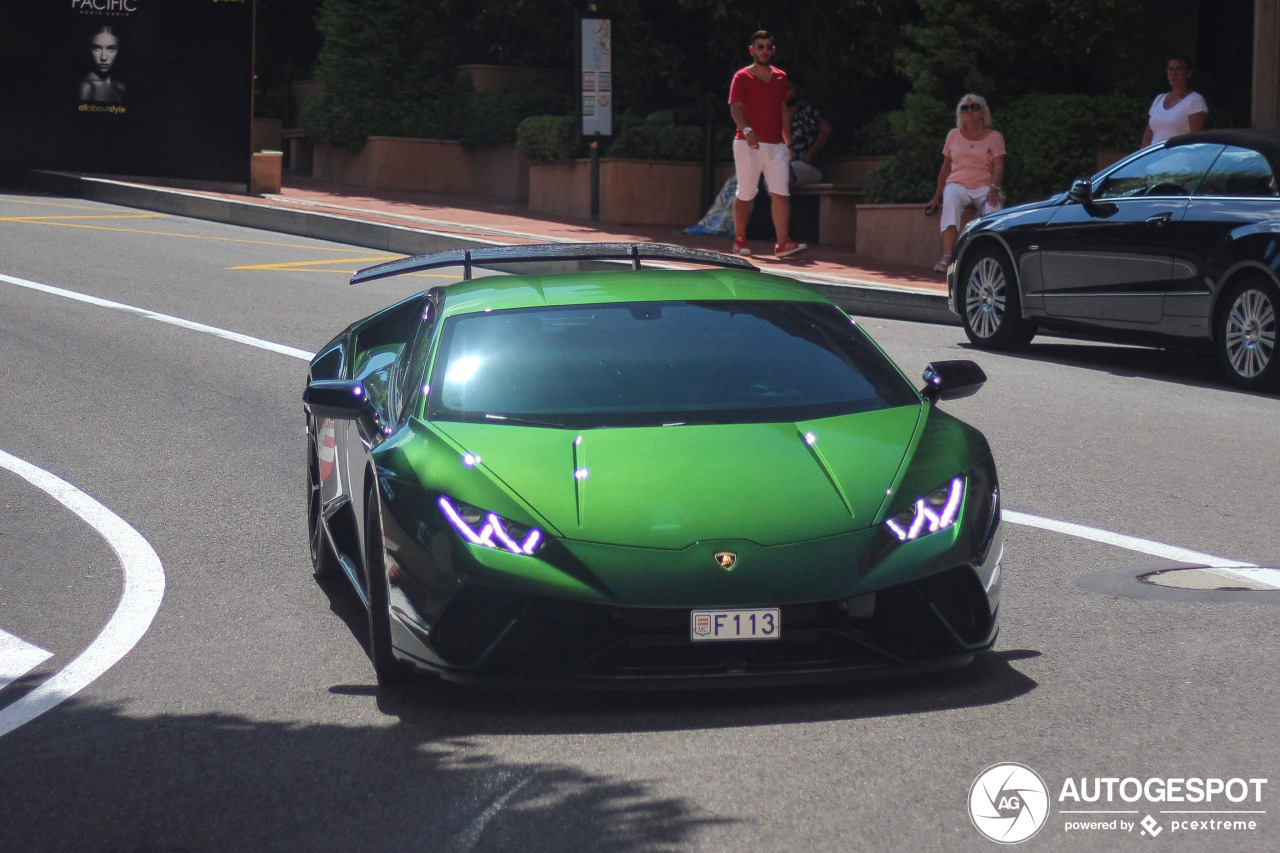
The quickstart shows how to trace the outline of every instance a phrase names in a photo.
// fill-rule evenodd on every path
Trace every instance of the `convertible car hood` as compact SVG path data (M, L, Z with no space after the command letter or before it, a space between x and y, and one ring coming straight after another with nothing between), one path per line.
M572 431L496 424L434 423L434 427L479 461L473 468L513 492L564 538L628 546L680 549L699 541L742 538L766 545L797 542L872 526L911 446L922 415L919 405L798 423L676 426Z

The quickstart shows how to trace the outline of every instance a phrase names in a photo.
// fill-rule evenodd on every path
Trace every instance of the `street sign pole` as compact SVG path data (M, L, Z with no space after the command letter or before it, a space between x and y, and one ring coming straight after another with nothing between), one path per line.
M613 96L611 62L612 46L611 19L597 14L597 4L588 4L588 11L579 16L576 37L578 44L578 77L579 95L577 107L579 139L590 139L590 202L591 220L599 220L599 171L600 143L613 136L612 116L614 100Z

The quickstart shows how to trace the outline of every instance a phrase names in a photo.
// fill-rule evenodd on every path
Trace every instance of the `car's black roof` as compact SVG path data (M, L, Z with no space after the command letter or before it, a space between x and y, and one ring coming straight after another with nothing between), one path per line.
M1170 147L1205 142L1230 145L1253 149L1264 155L1274 170L1280 163L1280 131L1249 128L1224 128L1181 135L1170 139L1165 146Z

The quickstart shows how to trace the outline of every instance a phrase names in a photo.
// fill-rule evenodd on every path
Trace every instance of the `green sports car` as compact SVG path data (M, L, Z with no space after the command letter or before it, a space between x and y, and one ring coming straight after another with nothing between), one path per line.
M652 244L502 246L396 260L358 273L351 283L445 266L463 266L464 280L427 290L349 326L313 359L306 389L310 544L316 574L345 574L369 611L368 650L382 685L421 669L455 681L591 686L732 684L841 679L964 664L991 647L996 637L1003 535L996 469L984 435L937 408L937 401L973 394L986 378L972 361L935 362L925 369L923 390L918 390L848 315L805 283L762 273L742 258ZM471 266L595 261L626 260L632 269L471 278ZM712 266L707 270L642 267L652 260Z

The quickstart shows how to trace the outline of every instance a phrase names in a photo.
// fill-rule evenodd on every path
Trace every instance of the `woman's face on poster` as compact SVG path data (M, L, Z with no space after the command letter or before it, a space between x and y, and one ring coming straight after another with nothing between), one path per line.
M109 74L118 54L118 39L115 35L108 33L99 33L92 38L91 45L91 52L95 69L99 74L104 76Z

